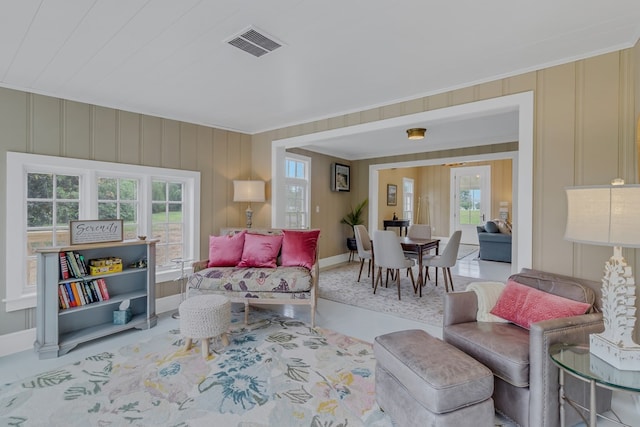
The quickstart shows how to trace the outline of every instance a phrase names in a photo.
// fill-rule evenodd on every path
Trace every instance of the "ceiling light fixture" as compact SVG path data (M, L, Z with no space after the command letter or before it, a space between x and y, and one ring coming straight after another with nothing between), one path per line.
M424 139L425 135L427 129L423 128L412 128L406 130L408 137L408 139L413 140Z

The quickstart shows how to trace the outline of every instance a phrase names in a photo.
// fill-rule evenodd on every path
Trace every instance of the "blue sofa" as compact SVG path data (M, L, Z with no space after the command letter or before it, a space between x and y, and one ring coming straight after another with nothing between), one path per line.
M485 225L481 226L477 226L477 230L479 243L479 259L484 260L504 262L511 262L512 246L512 235L500 232L496 224L491 221L487 221Z

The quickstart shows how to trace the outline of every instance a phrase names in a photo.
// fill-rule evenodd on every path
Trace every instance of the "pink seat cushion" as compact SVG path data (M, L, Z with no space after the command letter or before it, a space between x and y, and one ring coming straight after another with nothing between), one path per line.
M268 267L275 268L277 265L277 257L282 244L283 235L264 235L247 233L245 236L244 246L241 259L237 266L240 267Z
M310 270L315 262L317 243L320 232L320 230L283 230L284 239L282 243L281 266L300 266L305 267Z
M232 267L237 265L240 261L242 256L246 231L241 232L233 235L215 236L210 236L209 241L209 261L207 267Z
M538 290L534 288L521 284L510 279L491 312L493 314L529 330L531 324L544 320L574 316L586 313L590 309L590 304L576 301Z

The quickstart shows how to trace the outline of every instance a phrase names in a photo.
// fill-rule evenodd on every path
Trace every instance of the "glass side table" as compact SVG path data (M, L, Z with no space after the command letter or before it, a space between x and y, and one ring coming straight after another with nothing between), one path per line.
M598 416L618 425L629 427L634 427L623 422L618 418L617 420L597 413L596 408L596 386L616 391L623 391L633 393L640 393L640 371L625 371L619 370L605 362L596 356L590 354L588 344L582 345L555 343L550 348L550 356L555 365L559 366L560 406L560 415L561 427L565 426L564 418L565 412L564 405L566 401L571 405L589 411L589 418L588 427L596 427ZM564 394L564 377L565 373L590 384L590 397L589 408L585 408Z
M180 276L173 281L180 281L180 302L183 302L185 298L185 289L186 281L188 277L185 273L185 263L192 261L192 259L178 258L174 258L170 260L180 266ZM179 310L178 310L170 316L174 319L180 319Z

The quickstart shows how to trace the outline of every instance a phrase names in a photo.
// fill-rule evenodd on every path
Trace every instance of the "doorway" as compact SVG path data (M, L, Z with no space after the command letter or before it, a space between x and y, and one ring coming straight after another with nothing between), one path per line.
M369 205L378 206L379 193L378 171L386 168L421 166L448 162L473 161L507 158L513 160L513 172L512 217L514 221L513 254L512 271L516 272L523 268L532 266L533 248L533 143L534 111L533 92L530 91L427 111L410 115L375 121L292 137L272 140L271 175L272 180L271 187L271 222L275 227L277 214L275 207L279 198L278 189L280 182L279 165L284 159L287 148L320 146L326 138L345 137L359 133L372 132L400 125L404 126L450 119L456 117L471 117L496 111L516 111L518 116L518 151L453 157L431 158L417 161L389 162L368 165ZM458 147L485 145L489 141L480 142L475 138L461 143ZM369 210L369 222L374 230L378 221L377 210Z
M461 167L451 168L451 183L450 187L451 195L451 205L450 214L451 234L456 230L462 230L461 243L466 244L479 245L476 226L484 224L485 220L491 217L491 166L485 165L481 166Z

